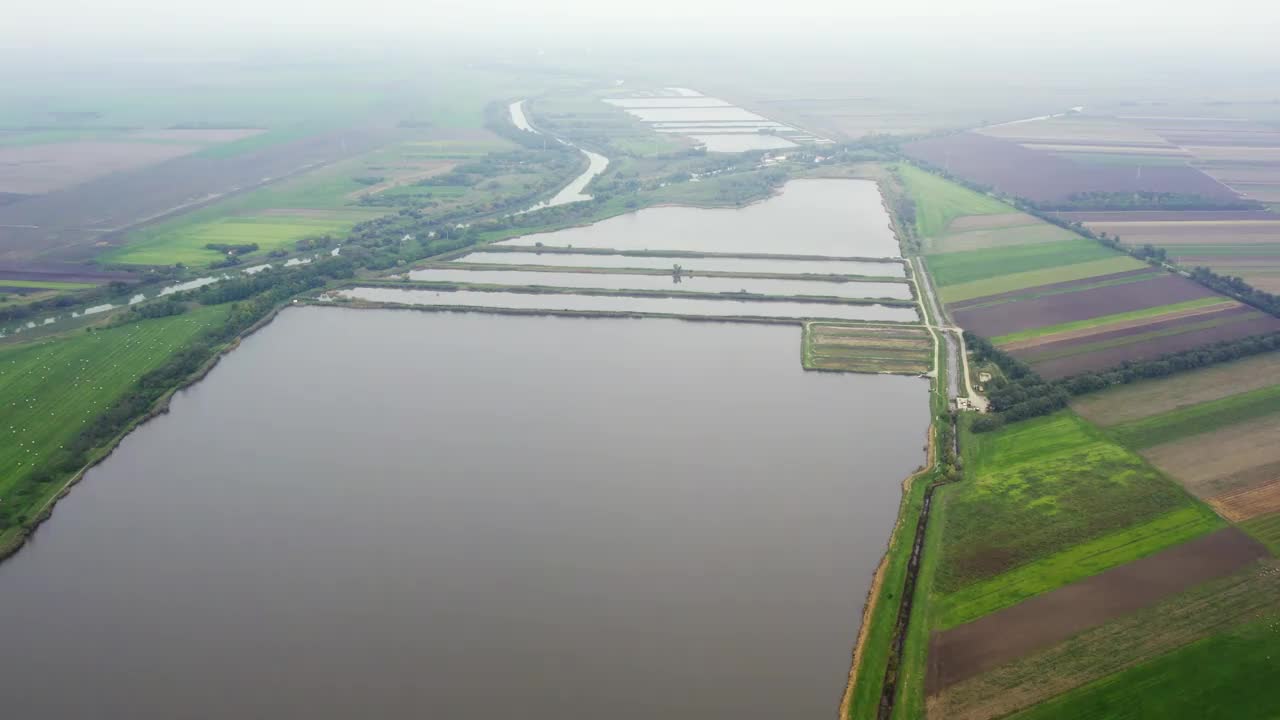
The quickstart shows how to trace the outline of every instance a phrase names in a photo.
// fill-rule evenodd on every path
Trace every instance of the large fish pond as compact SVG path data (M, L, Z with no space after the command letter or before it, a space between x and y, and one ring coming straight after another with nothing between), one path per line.
M7 716L17 718L476 718L760 719L833 717L845 682L865 594L894 520L902 478L920 464L928 415L925 379L809 373L800 369L798 327L309 307L288 310L226 357L205 380L176 396L171 411L133 433L65 499L27 547L0 566L0 690Z

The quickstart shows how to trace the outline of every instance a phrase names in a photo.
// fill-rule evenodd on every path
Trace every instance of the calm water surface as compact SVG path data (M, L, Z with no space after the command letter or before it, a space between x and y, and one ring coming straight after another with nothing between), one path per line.
M669 107L653 108L625 108L627 112L645 122L711 122L734 121L763 121L768 119L742 108L731 107L715 107L673 108Z
M627 290L669 290L716 293L745 291L759 294L805 296L828 296L850 298L882 298L911 299L910 288L904 283L806 280L721 277L681 275L678 283L673 275L639 275L616 273L555 272L506 270L476 270L433 268L409 272L410 279L426 281L577 288L597 288Z
M894 257L901 254L875 182L868 180L796 180L786 184L781 193L769 199L740 209L707 209L687 207L663 207L646 209L581 227L514 238L498 244L566 246L623 250L677 250L702 252L798 254L837 257Z
M785 260L719 257L713 258L608 255L591 253L546 253L514 252L474 252L458 258L456 262L577 267L671 269L676 263L688 270L752 273L803 274L840 274L905 278L905 268L898 262L884 262Z
M815 318L903 322L919 322L919 316L914 308L877 305L856 305L831 303L757 300L734 300L719 298L641 297L556 293L523 293L494 291L409 289L381 287L356 287L336 292L342 297L372 301L428 306L455 306L610 312L638 312L721 317Z
M832 717L843 687L865 592L896 514L901 478L919 464L928 415L925 380L802 372L797 328L306 308L287 311L227 358L200 384L176 397L171 412L134 433L62 503L31 545L0 567L0 686L7 718L302 718L760 719Z
M703 145L708 152L742 152L750 150L777 149L797 146L785 138L764 134L742 133L727 133L723 134L697 134L688 136Z

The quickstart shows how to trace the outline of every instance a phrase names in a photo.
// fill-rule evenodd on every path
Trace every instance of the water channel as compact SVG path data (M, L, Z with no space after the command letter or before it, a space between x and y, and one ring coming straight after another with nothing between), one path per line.
M576 202L590 200L592 196L584 193L586 186L596 177L603 173L607 168L609 161L607 157L578 147L558 138L551 138L556 142L571 146L583 153L588 158L588 167L550 199L536 204L524 212ZM517 129L536 134L545 135L530 123L524 110L524 99L509 104L510 119Z

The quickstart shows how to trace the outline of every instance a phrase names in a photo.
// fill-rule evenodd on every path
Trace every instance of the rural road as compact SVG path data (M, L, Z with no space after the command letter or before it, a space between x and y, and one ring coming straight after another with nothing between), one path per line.
M918 292L924 301L928 303L930 314L937 325L929 324L930 329L941 332L947 349L948 377L948 397L953 400L960 398L959 380L962 376L965 386L964 395L971 407L984 411L988 408L987 400L973 390L962 328L946 325L934 292L931 279L925 271L922 258L914 257L912 261Z

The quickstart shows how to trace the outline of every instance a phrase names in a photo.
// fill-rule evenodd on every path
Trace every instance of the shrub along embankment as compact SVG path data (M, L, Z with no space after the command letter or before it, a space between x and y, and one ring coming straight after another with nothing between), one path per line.
M927 463L904 482L904 494L896 524L864 608L861 631L855 648L849 683L840 708L840 717L850 720L877 720L890 717L900 685L904 645L911 620L913 595L924 556L921 542L927 524L933 491L939 485L958 480L955 427L947 395L947 368L942 366L934 380L930 398L932 419L926 449Z

